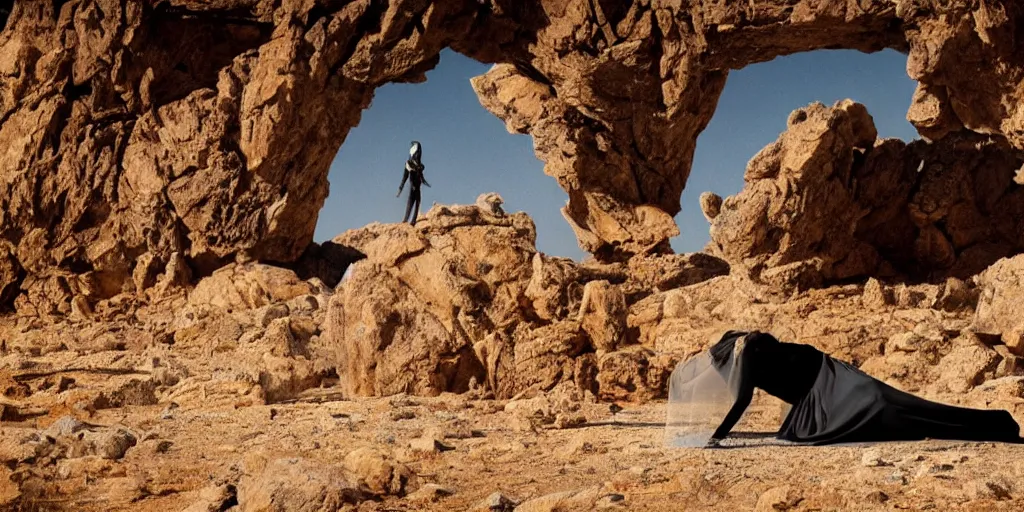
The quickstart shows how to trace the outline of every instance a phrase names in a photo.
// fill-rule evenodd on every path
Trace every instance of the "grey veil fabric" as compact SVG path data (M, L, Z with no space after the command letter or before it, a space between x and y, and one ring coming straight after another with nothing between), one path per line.
M705 445L731 409L738 395L741 370L741 356L745 340L740 336L732 349L732 353L721 366L716 367L709 351L702 352L679 364L670 376L665 432L665 444L676 447L700 447ZM782 402L782 419L787 416L791 406ZM736 427L742 427L745 421L741 418Z
M720 367L716 367L709 352L705 351L678 365L670 376L665 435L666 444L679 447L698 447L704 445L729 411L736 399L740 373L740 355L742 348L742 340L738 340L731 357Z

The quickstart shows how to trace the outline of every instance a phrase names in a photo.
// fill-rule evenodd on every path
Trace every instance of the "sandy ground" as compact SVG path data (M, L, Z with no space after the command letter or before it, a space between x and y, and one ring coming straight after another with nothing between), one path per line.
M90 424L127 426L141 441L119 461L87 457L57 461L55 468L38 468L50 484L47 499L29 510L182 510L200 499L201 489L224 482L237 482L239 476L273 459L301 457L328 465L337 463L356 447L374 445L386 450L415 473L408 486L412 494L362 503L359 510L472 510L497 491L520 505L519 510L941 510L1021 510L1024 506L1024 446L955 442L888 443L869 446L807 447L785 445L763 431L772 420L751 421L720 449L666 447L664 433L665 402L627 407L613 415L608 404L585 404L580 412L588 422L567 428L533 427L505 409L503 402L445 396L436 398L399 397L354 401L335 401L205 409L133 407L100 411ZM29 423L5 424L0 433L10 444L37 431ZM433 435L436 449L416 449L418 439ZM772 405L761 406L764 417L771 417Z

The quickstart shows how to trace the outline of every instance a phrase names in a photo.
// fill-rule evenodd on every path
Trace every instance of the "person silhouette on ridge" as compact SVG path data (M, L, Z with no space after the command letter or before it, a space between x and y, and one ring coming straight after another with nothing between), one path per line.
M423 172L425 168L421 161L422 151L421 144L417 141L411 141L410 156L405 165L403 177L397 193L396 198L400 196L407 180L410 182L410 191L404 216L402 222L408 221L414 226L419 212L421 200L420 184L430 187L424 176ZM410 218L410 212L413 212L413 206L415 202L415 211Z

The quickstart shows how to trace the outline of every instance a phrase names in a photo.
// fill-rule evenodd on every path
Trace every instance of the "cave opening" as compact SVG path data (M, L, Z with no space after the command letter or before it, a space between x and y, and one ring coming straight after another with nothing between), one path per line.
M422 143L425 178L431 187L422 187L421 218L434 204L473 204L480 194L494 192L502 196L506 212L526 211L537 225L537 250L550 255L580 259L585 256L559 209L566 202L566 195L555 180L544 174L542 161L536 158L530 135L509 134L502 121L482 107L470 84L470 78L483 74L491 67L448 49L441 52L439 65L427 73L424 83L389 83L376 89L372 104L363 111L359 124L351 130L332 163L328 176L330 191L318 218L314 239L322 243L350 229L356 229L373 222L399 223L404 213L410 186L406 185L400 197L395 197L412 140Z

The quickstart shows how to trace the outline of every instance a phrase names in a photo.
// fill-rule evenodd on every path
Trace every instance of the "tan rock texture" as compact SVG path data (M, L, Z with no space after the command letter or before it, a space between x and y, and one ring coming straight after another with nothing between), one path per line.
M258 262L235 263L150 301L128 292L96 302L87 314L48 319L11 314L0 319L0 508L87 511L192 510L470 509L498 491L497 507L672 510L752 509L761 504L856 508L870 490L881 489L903 508L1020 509L1021 450L1013 446L958 442L894 443L869 454L856 447L780 447L755 434L731 439L745 450L676 450L661 444L666 382L677 363L713 344L726 328L761 329L788 341L811 344L899 388L951 404L1007 410L1024 420L1024 379L1015 306L1020 296L1020 256L1000 261L976 279L896 285L879 280L804 290L779 303L753 297L739 275L723 275L724 262L706 254L637 256L627 264L550 258L535 251L533 222L523 213L496 212L486 200L483 205L434 206L415 226L375 224L340 235L333 243L362 258L337 289L288 269ZM738 430L771 433L780 423L778 403L759 392ZM864 467L864 460L897 464Z
M1021 314L1021 306L1024 302L1024 256L1018 256L999 261L979 276L981 290L973 326L978 332L999 336L1004 344L1016 355L1024 355L1024 318Z
M982 271L998 259L1024 251L1024 189L1011 181L1024 160L990 137L960 133L933 143L878 140L872 119L863 106L846 99L830 107L817 103L791 113L787 131L753 158L746 169L744 190L724 200L719 213L711 221L712 251L727 260L734 271L774 290L814 287L874 276L929 282L947 277L967 278Z
M329 300L320 345L331 355L325 364L335 367L342 388L352 396L384 396L400 393L423 395L470 391L477 385L500 399L551 389L565 382L595 394L635 398L664 396L662 373L647 370L655 353L633 350L638 337L628 329L629 304L659 290L697 283L728 272L728 266L720 260L703 254L638 257L625 264L581 263L536 252L534 223L524 213L498 214L486 205L434 206L414 227L404 224L373 224L341 235L332 241L365 255ZM201 290L227 271L218 271L198 286L191 297L205 297ZM216 286L226 296L234 296L232 286ZM286 281L277 281L279 294L291 289ZM663 369L671 359L658 360ZM598 375L606 366L608 377Z
M484 383L485 371L473 347L489 333L513 330L522 316L520 303L535 250L534 223L523 213L493 217L476 206L442 207L430 209L415 228L404 224L374 224L339 236L333 241L359 250L368 257L356 264L349 279L342 283L331 300L325 330L326 343L335 351L339 374L351 394L385 395L397 393L434 394L444 391L468 391L471 378Z
M0 42L0 147L0 300L8 309L21 293L36 313L66 314L76 294L92 303L149 285L179 258L200 278L235 258L292 264L310 244L318 212L328 192L327 167L377 87L388 82L421 82L445 46L497 66L473 82L483 105L503 119L510 130L533 134L537 154L570 197L564 212L583 248L608 261L647 252L667 252L698 134L709 122L729 70L794 52L840 47L869 51L892 48L908 53L908 74L921 83L907 116L933 140L968 130L1024 150L1024 103L1021 99L1022 58L1016 46L1024 8L1010 0L859 2L805 0L762 2L610 2L411 0L334 2L323 0L249 0L130 2L121 0L17 1L5 16ZM920 237L920 251L944 263L956 242L931 229Z

